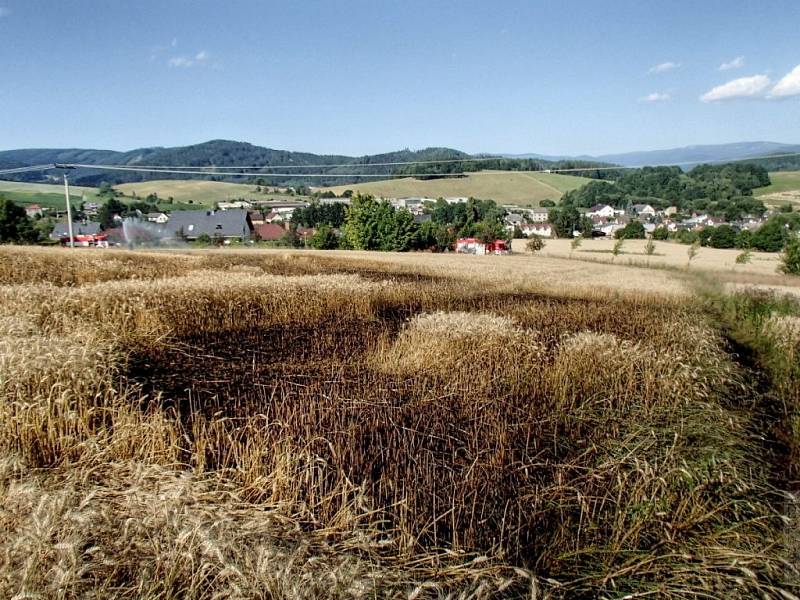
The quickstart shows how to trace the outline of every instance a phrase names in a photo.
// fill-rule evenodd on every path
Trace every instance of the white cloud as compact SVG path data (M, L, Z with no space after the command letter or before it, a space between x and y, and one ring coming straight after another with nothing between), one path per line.
M0 7L0 18L5 17L11 15L11 9L4 7Z
M738 78L713 88L699 97L702 102L712 102L738 98L750 98L763 97L767 89L771 84L770 78L765 75L761 74L748 77Z
M793 96L800 95L800 65L797 65L795 68L778 81L769 93L769 97L774 98L783 98Z
M639 101L649 103L656 103L669 101L671 99L671 95L668 93L654 92L640 98Z
M681 64L669 61L668 62L664 62L654 66L649 69L649 73L661 73L673 70L679 68Z
M167 62L169 67L182 68L187 68L197 66L204 66L210 57L210 55L206 50L201 50L193 57L179 56L170 58Z
M182 67L180 68L190 67L194 65L194 61L188 58L184 57L173 57L168 60L168 65L171 67Z
M744 56L738 56L729 62L724 62L719 66L719 70L722 71L737 69L743 67L745 62L744 60Z

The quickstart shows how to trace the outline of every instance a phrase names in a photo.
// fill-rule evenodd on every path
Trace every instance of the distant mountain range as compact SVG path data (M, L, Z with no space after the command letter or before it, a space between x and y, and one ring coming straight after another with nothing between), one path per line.
M503 155L514 158L532 158L552 161L561 160L586 160L609 163L625 166L666 165L692 166L705 162L730 161L776 154L800 152L800 144L787 144L772 142L758 141L708 145L700 145L660 150L640 151L592 156L588 155L574 156L560 156L536 154L515 154Z
M369 174L391 174L395 168L391 165L371 166L377 163L399 163L413 161L440 161L474 157L499 156L516 159L536 159L544 169L553 161L585 161L626 166L677 164L687 167L704 162L734 160L757 156L800 152L800 146L770 142L744 142L592 156L556 156L537 154L511 155L486 154L472 155L450 148L430 148L414 151L407 149L388 153L355 157L340 155L327 155L271 149L244 142L213 140L204 143L179 147L149 147L124 152L92 149L29 149L0 151L0 169L51 163L70 163L88 165L72 172L71 180L80 185L96 185L104 181L114 184L156 179L214 179L230 181L246 181L246 177L125 172L94 169L89 165L142 166L206 166L231 167L255 165L263 167L284 166L279 172L298 174L270 178L270 182L288 185L309 184L322 186L365 181L357 176L335 177L354 173ZM764 165L773 170L800 169L800 156L788 159L771 159ZM55 177L54 173L33 172L6 178L22 181L48 181ZM302 174L311 172L324 173L328 177L312 178Z

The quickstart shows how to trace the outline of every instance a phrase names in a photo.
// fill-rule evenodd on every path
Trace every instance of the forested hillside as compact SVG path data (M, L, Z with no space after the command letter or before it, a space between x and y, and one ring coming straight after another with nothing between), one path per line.
M761 201L753 197L753 190L770 184L768 171L760 166L742 163L720 165L703 165L696 167L687 173L676 167L648 167L638 170L626 171L615 180L591 182L583 187L566 193L563 198L563 204L587 208L597 204L608 204L618 208L624 208L633 203L648 203L659 209L674 206L683 211L705 211L735 219L747 213L764 213L765 207Z
M8 167L54 163L71 163L91 165L148 166L168 167L173 166L216 167L249 166L289 166L281 171L298 174L287 177L262 177L266 183L278 185L329 185L346 182L359 182L365 178L351 177L309 178L302 175L311 171L347 175L351 173L372 174L391 174L395 167L391 165L362 166L377 163L458 159L470 157L466 153L447 148L428 148L418 151L404 150L381 154L357 157L338 155L322 155L265 148L248 143L224 140L213 140L208 142L189 146L169 148L144 148L126 152L74 149L31 149L0 152L0 165ZM72 179L75 183L85 185L98 185L102 182L117 184L166 178L221 180L243 182L254 178L245 170L245 176L233 174L227 177L184 174L166 174L139 172L109 171L80 167L73 172ZM48 174L35 172L12 177L20 181L46 181ZM342 165L322 169L319 165Z
M104 181L113 185L158 179L208 179L216 181L260 183L270 185L304 185L325 186L372 181L376 178L359 176L406 174L416 176L466 173L487 169L499 170L528 171L570 167L591 167L601 164L584 161L564 161L556 163L542 160L495 158L473 162L439 162L435 164L423 164L432 161L455 161L472 158L470 154L455 149L435 147L414 151L407 149L393 152L355 157L340 155L323 155L266 148L244 142L213 140L201 144L170 148L154 147L122 152L103 150L65 149L31 149L0 152L0 166L9 167L55 163L70 163L86 165L109 165L131 167L227 167L260 166L262 173L255 169L237 171L233 168L228 175L174 174L127 171L112 171L81 167L72 172L72 179L76 184L97 186ZM34 172L9 177L21 181L46 182L52 174ZM609 176L603 172L590 171L577 174L593 177ZM330 175L330 177L309 177L310 173ZM417 165L401 165L411 161L422 161ZM266 175L263 171L283 174L276 176Z

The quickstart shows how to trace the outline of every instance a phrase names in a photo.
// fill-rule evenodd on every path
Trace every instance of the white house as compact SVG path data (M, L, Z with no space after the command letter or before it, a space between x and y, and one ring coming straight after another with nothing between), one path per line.
M611 218L615 216L615 212L614 208L609 205L605 204L598 204L593 206L587 211L586 215L589 217L596 216L606 218Z
M548 223L538 223L532 224L528 223L521 226L522 233L527 236L534 235L549 238L553 236L552 226Z
M218 202L218 208L221 210L244 209L251 209L253 205L249 201L240 200L239 201L223 202Z
M616 222L610 222L595 228L596 230L601 231L608 237L613 236L616 231L624 228L626 225Z
M169 217L166 213L162 212L153 212L143 215L146 221L160 224L164 224L168 222Z
M635 204L631 206L631 208L633 213L641 217L653 217L656 215L656 211L652 205L646 204Z
M529 218L531 222L536 223L544 223L548 221L549 215L549 208L535 208L529 211Z

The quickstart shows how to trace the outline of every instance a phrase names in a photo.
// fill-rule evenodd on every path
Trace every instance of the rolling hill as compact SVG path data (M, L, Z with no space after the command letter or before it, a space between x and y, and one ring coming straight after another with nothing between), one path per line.
M537 206L544 199L558 200L566 191L580 187L588 182L588 179L566 175L539 173L525 173L510 171L483 171L456 178L422 180L411 178L403 178L329 187L322 189L340 195L346 190L350 190L382 197L472 197L484 199L492 199L500 203L509 203L527 206Z

